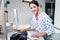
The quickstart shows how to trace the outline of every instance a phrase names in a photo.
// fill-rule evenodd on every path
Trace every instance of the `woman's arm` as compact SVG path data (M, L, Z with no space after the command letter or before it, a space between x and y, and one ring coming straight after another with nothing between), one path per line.
M31 29L31 27L27 28L20 31L30 31Z
M31 30L30 26L29 28L19 30L18 28L16 31L17 32L29 31Z
M45 32L40 33L32 34L32 37L38 37L36 38L40 37L43 37L47 35L47 33Z
M43 32L39 34L41 35L39 36L43 37L47 35L47 33L45 32Z

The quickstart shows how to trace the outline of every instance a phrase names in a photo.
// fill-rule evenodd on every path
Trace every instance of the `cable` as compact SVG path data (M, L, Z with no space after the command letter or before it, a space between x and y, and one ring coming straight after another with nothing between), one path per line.
M57 28L55 29L60 30L59 28L55 27L53 28Z

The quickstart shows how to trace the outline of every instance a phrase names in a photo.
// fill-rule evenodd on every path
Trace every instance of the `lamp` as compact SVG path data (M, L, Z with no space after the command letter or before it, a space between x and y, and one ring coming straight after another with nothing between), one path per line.
M24 2L29 2L34 0L21 0Z
M7 9L7 5L10 4L10 1L6 1L5 6Z

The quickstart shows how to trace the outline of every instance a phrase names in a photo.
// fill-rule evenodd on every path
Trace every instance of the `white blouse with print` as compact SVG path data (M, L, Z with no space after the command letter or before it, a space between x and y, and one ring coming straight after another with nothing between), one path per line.
M52 24L52 20L51 19L45 12L41 12L39 16L38 15L38 20L36 20L35 15L33 15L31 23L31 27L30 25L31 29L34 29L40 33L44 32L48 33L46 34L49 35L53 33L54 33L54 25Z

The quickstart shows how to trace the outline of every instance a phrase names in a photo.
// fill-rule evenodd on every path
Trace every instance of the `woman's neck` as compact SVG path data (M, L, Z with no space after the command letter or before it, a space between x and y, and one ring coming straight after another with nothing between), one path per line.
M36 18L37 21L38 19L39 14L40 16L40 11L38 11L35 16Z
M35 15L35 16L39 16L40 12L40 10L38 10L38 11Z

